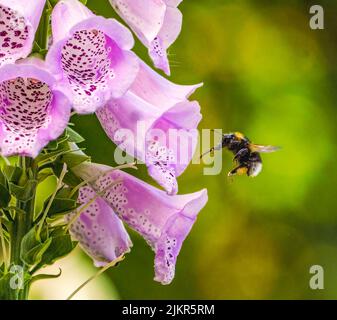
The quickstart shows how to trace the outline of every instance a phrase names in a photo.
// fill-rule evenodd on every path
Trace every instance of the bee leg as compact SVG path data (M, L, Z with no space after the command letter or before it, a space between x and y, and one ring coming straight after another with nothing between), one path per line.
M236 154L233 159L233 162L237 161L241 158L245 157L250 154L248 153L250 152L248 148L244 148L240 150L236 153Z
M242 165L239 166L230 171L228 174L229 177L235 175L242 175L247 174L248 170L248 168L246 166Z

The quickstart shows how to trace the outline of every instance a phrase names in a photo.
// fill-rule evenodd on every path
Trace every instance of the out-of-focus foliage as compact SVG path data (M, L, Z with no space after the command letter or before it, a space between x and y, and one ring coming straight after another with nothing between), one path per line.
M203 165L192 165L179 179L180 193L191 192L206 187L209 192L209 203L202 212L178 259L176 277L172 285L165 287L153 282L153 253L141 238L132 232L134 248L119 267L108 272L121 298L148 298L152 299L171 298L264 298L337 298L337 270L336 154L337 54L337 4L333 1L319 1L325 10L325 30L310 30L309 25L311 1L289 0L276 1L256 0L184 0L180 7L184 15L183 33L170 50L172 65L172 80L179 83L194 83L203 81L205 86L193 96L201 103L203 117L201 128L221 128L226 131L242 131L257 143L280 145L283 149L277 153L263 156L265 170L255 179L240 177L231 182L225 175L232 166L230 154L225 153L223 159L223 174L215 176L203 176ZM113 164L114 147L106 137L94 116L75 117L76 129L86 138L87 150L95 162ZM316 263L325 268L325 290L312 291L309 287L309 267ZM111 17L113 12L107 1L88 0L88 4L96 13ZM137 41L136 52L149 63L146 51ZM142 168L137 175L152 183Z

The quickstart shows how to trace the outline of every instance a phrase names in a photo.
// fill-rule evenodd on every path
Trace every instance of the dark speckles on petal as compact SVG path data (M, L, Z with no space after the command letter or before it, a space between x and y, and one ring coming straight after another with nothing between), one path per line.
M14 62L18 58L22 56L20 51L26 44L29 37L29 30L26 25L24 17L18 15L18 13L13 10L2 5L0 5L0 66L7 62Z
M96 105L100 103L98 95L96 95L97 91L103 91L108 89L108 79L114 77L114 73L110 66L111 62L109 56L109 51L107 48L107 38L103 32L95 29L89 31L85 30L75 32L62 49L62 53L61 60L63 71L66 75L74 93L75 93L75 105L80 106L89 106Z
M39 129L47 127L50 121L48 113L52 100L53 95L48 85L38 80L29 78L28 79L20 78L6 81L0 84L0 120L3 124L7 132L5 143L7 146L8 153L19 153L23 147L32 147L35 143L36 136Z

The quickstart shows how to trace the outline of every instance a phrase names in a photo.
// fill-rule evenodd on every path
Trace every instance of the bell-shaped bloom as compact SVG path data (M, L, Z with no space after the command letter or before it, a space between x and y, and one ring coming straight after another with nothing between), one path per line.
M136 77L138 70L138 61L134 53L130 51L134 44L131 32L114 19L107 19L95 15L77 0L61 0L56 5L52 14L53 43L47 55L46 60L53 73L57 75L61 85L68 93L73 103L73 108L79 113L91 113L104 106L110 98L118 98L126 92Z
M174 84L156 73L144 63L140 62L140 69L137 77L130 89L123 97L111 100L107 105L96 113L105 131L111 140L130 155L142 161L147 165L149 174L170 194L176 194L178 189L176 177L182 174L191 161L197 144L198 134L196 129L201 119L200 108L197 102L189 102L188 97L201 85L184 86Z
M43 60L31 59L25 59L27 60L19 64L12 64L6 65L0 68L0 151L3 156L20 155L35 157L43 147L47 145L49 141L56 139L62 134L66 127L70 118L71 104L68 98L58 89L56 79L44 67Z
M26 0L0 0L0 66L1 66L7 63L12 63L21 58L24 58L28 56L32 49L36 31L38 27L41 16L46 0L36 0L32 1L28 4Z
M182 22L182 13L176 8L182 0L110 0L110 2L116 11L127 23L146 47L148 48L149 54L153 61L155 66L163 71L168 75L170 75L170 68L167 56L167 50L177 38L181 30Z
M75 173L85 179L89 179L101 173L101 176L92 185L94 190L102 193L102 198L114 211L123 222L136 231L143 237L155 252L155 280L164 284L168 284L173 280L175 272L175 264L183 242L189 233L196 220L198 214L207 202L208 198L206 189L190 194L171 196L160 190L120 170L113 170L109 167L102 165L86 163L75 168ZM88 245L96 248L93 243L89 242ZM108 223L104 220L105 225L99 225L100 229Z
M110 262L115 260L122 255L130 251L132 243L126 230L122 222L117 216L112 209L102 198L98 198L93 201L96 195L95 191L89 186L87 186L80 189L78 201L82 206L77 209L82 210L83 206L92 201L83 211L78 219L71 224L70 231L73 238L78 241L83 250L90 256L92 257L96 266L99 267L103 266ZM74 212L66 216L68 222L78 213Z

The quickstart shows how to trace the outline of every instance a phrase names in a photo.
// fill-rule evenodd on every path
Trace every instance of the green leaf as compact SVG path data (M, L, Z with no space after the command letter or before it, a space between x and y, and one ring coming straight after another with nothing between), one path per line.
M48 215L50 217L54 217L57 215L64 215L73 211L77 209L78 207L77 201L72 199L67 199L57 198L53 201L52 205L49 210Z
M62 148L58 148L57 150L43 154L41 154L37 157L35 161L40 165L45 162L48 161L54 162L57 158L65 153L71 152L73 151L68 148L66 149Z
M14 182L12 183L18 184L23 172L22 168L21 168L17 166L6 166L3 170L3 172L9 182Z
M11 199L11 195L8 189L8 185L7 180L3 173L0 170L0 208L5 208L8 206Z
M67 185L73 188L80 184L83 180L76 175L71 171L68 171L63 180Z
M81 135L76 132L76 131L69 127L67 127L66 131L68 135L68 141L74 143L78 144L79 143L84 142L85 140Z
M51 176L55 175L54 174L53 170L50 168L45 168L47 169L40 170L38 174L38 179L37 179L39 183L43 182L43 181Z
M77 243L72 241L70 235L61 234L59 235L55 235L51 234L51 239L52 239L51 243L48 248L44 253L42 257L42 259L39 265L39 266L50 265L54 263L57 260L67 255L76 247ZM63 233L63 229L59 231Z
M53 202L48 212L48 217L53 218L57 216L64 215L71 212L76 210L80 205L77 203L78 193L78 192L73 195L70 197L72 190L71 188L63 188L57 193ZM50 196L45 202L43 211L47 209L46 208L50 200Z
M70 187L75 187L82 182L82 179L81 179L71 171L69 170L66 174L63 180L64 183ZM56 176L60 176L63 167L63 163L59 162L55 162L53 166L54 173Z
M59 278L61 276L62 272L61 268L60 270L59 268L59 273L55 275L45 274L39 274L33 277L32 276L31 283L33 283L40 280L51 279Z
M49 143L44 149L45 150L49 150L54 151L58 149L65 142L67 142L69 137L66 131L59 137L59 138L50 142Z
M52 238L48 238L45 242L41 242L37 240L36 231L37 227L35 225L23 238L21 244L21 253L20 257L23 262L30 266L32 266L36 265L40 263L43 255L50 245L52 241Z
M16 183L9 182L9 187L10 193L14 196L19 200L23 202L26 202L32 199L34 196L38 181L33 179L29 179L25 184L24 186L20 186L15 184Z
M86 155L74 153L69 153L67 154L63 154L65 155L61 156L60 161L67 164L67 168L70 169L71 169L82 163L87 161L91 158Z

